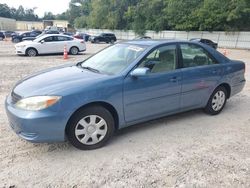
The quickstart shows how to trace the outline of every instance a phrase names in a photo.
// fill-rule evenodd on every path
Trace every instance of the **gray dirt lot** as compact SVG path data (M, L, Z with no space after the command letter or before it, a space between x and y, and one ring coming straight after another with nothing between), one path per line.
M0 120L0 187L7 187L11 186L20 187L136 187L250 187L250 86L248 82L243 92L229 100L223 112L217 116L210 116L205 114L200 110L188 112L123 129L116 134L106 147L91 151L79 151L67 143L45 144L33 144L20 139L14 133L9 126L4 109L4 98L10 91L15 82L27 75L45 68L56 66L69 62L76 62L103 48L107 44L92 45L87 43L87 52L77 56L70 56L68 61L63 60L61 55L42 56L33 58L15 56L13 44L9 42L0 41ZM228 57L245 61L247 63L246 78L250 80L250 51L242 50L229 50Z

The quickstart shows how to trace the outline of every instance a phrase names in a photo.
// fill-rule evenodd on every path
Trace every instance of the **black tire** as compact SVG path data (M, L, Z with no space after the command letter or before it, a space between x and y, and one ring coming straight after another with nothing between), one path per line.
M111 44L115 44L113 43L115 42L112 38L110 42Z
M16 38L12 40L14 41L12 42L16 43L20 42L20 40Z
M36 49L34 48L28 48L26 51L26 55L30 57L34 57L38 55L38 53Z
M114 119L112 115L106 108L99 106L91 106L82 109L76 112L70 119L67 125L66 132L68 139L73 146L81 150L90 150L99 148L105 145L107 142L112 136L114 132ZM92 134L90 133L84 133L82 138L77 137L75 131L76 133L77 126L79 126L79 123L81 119L87 118L92 115L99 116L105 120L107 127L105 135L98 143L92 144L91 145L82 143L79 139L85 138L85 134L86 135ZM88 130L89 126L88 128L82 126L84 131L86 129ZM96 132L92 133L93 135ZM92 136L91 139L92 141Z
M74 46L70 48L70 54L75 55L77 55L79 53L79 49L76 47Z
M95 38L94 43L99 43L99 41L100 40L96 39Z
M210 97L208 102L205 108L204 107L204 111L208 114L212 115L216 115L220 113L223 109L226 104L227 100L227 95L228 97L227 93L228 94L226 89L222 86L220 86L215 89ZM213 103L213 99L216 99L216 94L218 94L222 92L224 96L224 102L220 102L222 103L220 105L216 105L218 106L218 109L216 109L212 106L215 105L216 107L215 103ZM221 101L223 101L222 98Z

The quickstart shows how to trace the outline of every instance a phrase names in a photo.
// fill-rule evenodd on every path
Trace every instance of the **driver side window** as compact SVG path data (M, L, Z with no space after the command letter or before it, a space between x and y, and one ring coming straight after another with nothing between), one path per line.
M53 42L53 37L52 36L44 38L44 41L47 42Z
M149 68L151 73L155 73L168 72L176 69L176 45L169 45L167 46L159 47L152 52L145 58L143 60L139 67L145 67Z

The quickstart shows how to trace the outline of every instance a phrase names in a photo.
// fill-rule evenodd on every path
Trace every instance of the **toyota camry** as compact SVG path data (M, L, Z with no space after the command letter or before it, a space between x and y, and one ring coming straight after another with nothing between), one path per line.
M223 109L228 99L241 91L245 84L244 72L246 67L243 62L229 59L210 47L201 43L185 41L134 40L115 44L106 48L89 58L76 64L57 67L42 71L27 77L17 83L13 88L10 94L6 99L5 105L10 124L14 131L23 139L33 142L53 142L69 140L74 146L80 149L93 149L101 147L108 141L116 130L142 122L193 109L203 109L207 113L213 115L219 114Z

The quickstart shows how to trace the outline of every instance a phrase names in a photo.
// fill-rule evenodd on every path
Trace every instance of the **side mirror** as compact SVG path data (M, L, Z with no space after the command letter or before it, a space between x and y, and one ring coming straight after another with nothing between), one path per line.
M142 68L137 68L133 70L130 74L132 77L138 77L147 75L150 71L150 69L145 67L140 67Z
M46 41L43 40L41 40L40 43L42 44Z

